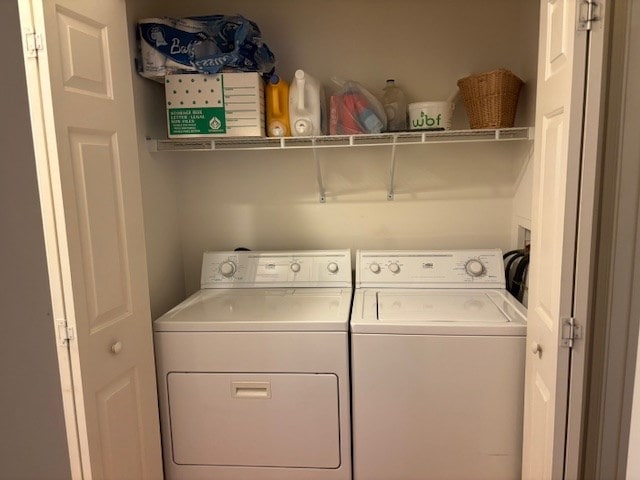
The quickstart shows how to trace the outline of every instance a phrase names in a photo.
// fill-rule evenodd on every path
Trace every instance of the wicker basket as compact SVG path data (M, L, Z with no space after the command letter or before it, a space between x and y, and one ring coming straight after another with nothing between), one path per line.
M462 95L471 129L509 128L514 126L515 114L520 90L523 83L521 79L508 70L500 69L459 79L457 83Z

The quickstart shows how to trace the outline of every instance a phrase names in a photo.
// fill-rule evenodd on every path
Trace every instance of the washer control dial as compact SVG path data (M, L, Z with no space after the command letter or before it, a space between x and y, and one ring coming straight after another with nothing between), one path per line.
M466 262L465 266L465 270L467 274L473 277L479 277L485 273L485 268L482 262L476 259L471 259Z
M235 274L236 270L236 266L234 262L227 260L220 264L219 271L221 275L227 278L231 277Z
M376 274L380 273L381 269L381 268L379 264L374 262L369 266L370 270L372 273Z
M337 263L335 262L331 262L327 265L327 269L330 273L334 274L338 272L339 271L339 267Z
M301 265L297 262L295 262L290 265L290 267L291 271L295 273L299 272L301 269Z
M396 274L400 272L400 266L399 264L394 262L395 263L390 263L388 267L390 272L391 272L394 274Z

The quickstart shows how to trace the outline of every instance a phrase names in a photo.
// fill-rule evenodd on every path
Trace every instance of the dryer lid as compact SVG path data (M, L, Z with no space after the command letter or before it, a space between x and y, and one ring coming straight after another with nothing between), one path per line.
M410 289L406 290L390 289L365 289L357 292L354 302L354 311L351 323L353 332L368 333L418 334L472 334L476 335L493 334L508 334L521 335L526 327L526 312L506 291L494 290L486 290Z
M205 332L228 331L347 331L350 309L351 289L343 288L304 288L300 289L274 288L272 289L207 289L199 291L165 314L154 322L154 331L196 331Z

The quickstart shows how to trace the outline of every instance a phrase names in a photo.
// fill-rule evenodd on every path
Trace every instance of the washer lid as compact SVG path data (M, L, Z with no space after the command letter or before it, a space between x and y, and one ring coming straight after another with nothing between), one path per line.
M287 289L278 288L274 289L224 289L202 290L196 293L158 319L154 323L154 331L214 332L219 331L347 331L350 309L351 289L317 288Z
M354 333L426 334L519 335L526 333L526 311L506 291L494 290L450 290L428 289L408 290L386 289L382 290L370 289L363 289L356 292L351 327Z

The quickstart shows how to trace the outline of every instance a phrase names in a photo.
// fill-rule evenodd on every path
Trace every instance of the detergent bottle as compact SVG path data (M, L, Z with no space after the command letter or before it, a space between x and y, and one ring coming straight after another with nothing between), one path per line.
M326 116L326 112L324 102L324 91L319 81L307 73L302 70L297 70L289 90L289 110L291 131L293 136L310 136L321 135L325 132Z
M289 120L289 84L274 73L267 84L265 89L266 105L267 135L271 137L286 137L291 136L291 132Z

